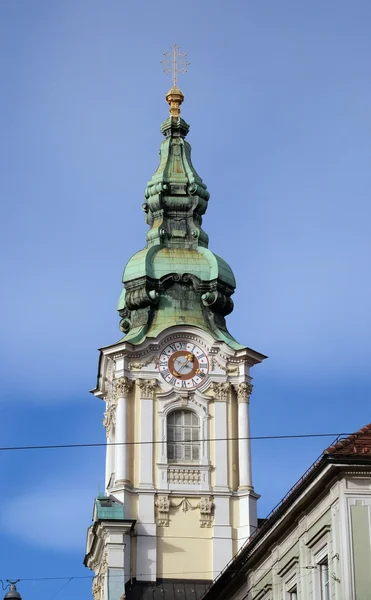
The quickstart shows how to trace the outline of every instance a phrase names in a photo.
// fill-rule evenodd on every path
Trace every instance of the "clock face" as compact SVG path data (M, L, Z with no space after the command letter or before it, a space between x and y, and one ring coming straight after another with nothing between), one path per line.
M164 348L160 354L159 369L162 376L166 382L179 389L194 389L206 379L209 369L209 364L208 359L204 351L192 342L180 341L176 341Z

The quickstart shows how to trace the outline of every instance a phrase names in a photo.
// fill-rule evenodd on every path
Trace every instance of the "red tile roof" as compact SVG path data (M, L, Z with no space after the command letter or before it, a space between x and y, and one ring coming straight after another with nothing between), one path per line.
M347 456L362 455L371 456L371 423L370 423L353 434L343 439L328 447L323 453L334 456Z

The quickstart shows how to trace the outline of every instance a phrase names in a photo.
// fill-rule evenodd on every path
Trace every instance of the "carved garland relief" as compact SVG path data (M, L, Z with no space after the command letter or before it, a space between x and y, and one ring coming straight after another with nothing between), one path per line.
M190 510L200 510L200 515L199 519L200 527L211 527L213 518L214 506L213 498L210 496L201 498L199 502L195 505L192 504L188 498L184 497L177 503L167 495L158 495L155 505L157 512L157 524L160 526L168 527L170 523L170 509L173 508L177 510L181 509L184 513Z

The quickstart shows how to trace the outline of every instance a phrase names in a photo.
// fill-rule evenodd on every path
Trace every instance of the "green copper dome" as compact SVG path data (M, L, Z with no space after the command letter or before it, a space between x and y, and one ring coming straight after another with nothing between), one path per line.
M210 281L220 278L225 284L235 288L236 284L232 270L229 266L223 259L211 252L208 248L200 247L192 249L174 248L157 245L142 250L135 254L128 262L123 275L123 283L129 282L134 278L146 276L150 277L154 279L159 279L165 275L171 273L178 273L182 275L190 272L201 280Z
M208 237L202 228L202 218L207 208L210 193L193 166L191 159L191 147L185 139L190 127L180 116L179 106L184 95L176 88L172 88L166 98L171 107L171 116L163 123L161 130L165 138L161 145L159 166L147 185L143 207L149 228L146 247L135 254L126 265L123 276L124 289L118 304L118 310L121 317L120 328L126 334L125 339L135 344L141 343L146 337L155 337L166 328L179 324L197 325L213 334L216 339L224 340L234 348L242 347L231 337L226 328L225 316L233 310L233 302L231 296L234 292L236 284L232 270L226 262L208 249Z

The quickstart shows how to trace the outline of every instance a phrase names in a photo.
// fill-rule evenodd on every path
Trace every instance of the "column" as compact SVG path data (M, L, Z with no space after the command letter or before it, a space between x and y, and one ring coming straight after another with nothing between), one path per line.
M148 488L153 488L153 404L156 386L156 380L144 380L137 380L140 391L140 438L142 442L149 442L141 445L140 450L140 476L139 487Z
M228 482L228 444L227 439L228 435L227 420L227 403L229 399L230 387L230 383L213 383L212 388L214 392L214 400L215 404L214 408L215 418L215 455L214 459L215 477L215 490L224 491L229 491Z
M244 382L239 384L236 388L238 403L238 437L239 473L239 490L252 489L251 449L250 438L249 402L253 386L248 382Z
M114 395L116 402L117 400L116 416L115 439L115 478L116 482L130 483L129 468L129 463L128 459L129 455L129 447L126 442L128 442L128 397L132 384L132 382L125 377L115 380Z

